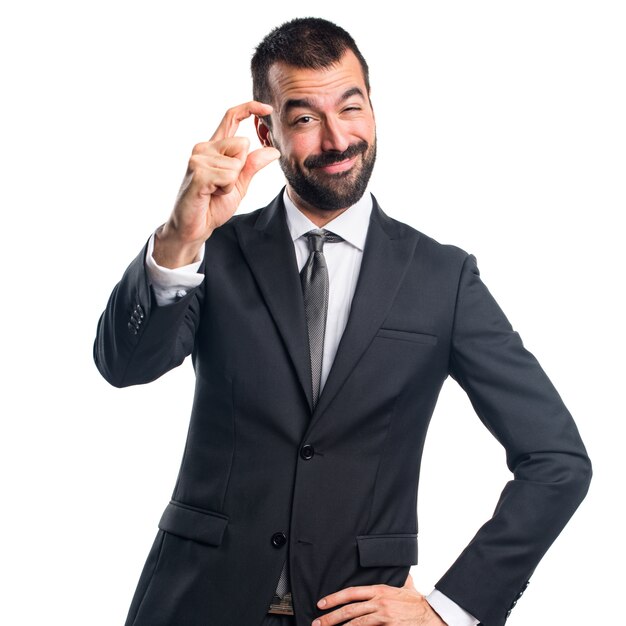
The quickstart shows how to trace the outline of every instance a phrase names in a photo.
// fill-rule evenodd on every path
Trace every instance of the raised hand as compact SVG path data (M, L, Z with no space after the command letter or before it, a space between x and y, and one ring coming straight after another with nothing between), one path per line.
M279 151L272 147L265 147L249 152L249 139L235 136L240 122L253 115L264 116L271 113L272 105L251 101L229 109L210 140L194 146L187 171L178 194L173 211L165 225L157 231L153 256L157 263L165 267L174 268L191 263L204 243L214 230L226 222L235 212L246 193L253 176L266 165L280 157Z

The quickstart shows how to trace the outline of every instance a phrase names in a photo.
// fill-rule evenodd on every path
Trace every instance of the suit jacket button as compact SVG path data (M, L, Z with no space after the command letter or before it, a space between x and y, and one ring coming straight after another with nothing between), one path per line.
M273 535L272 536L271 541L273 546L277 548L279 548L286 544L286 540L287 542L286 535L282 532L278 532Z
M311 459L314 455L314 449L312 445L308 444L307 444L303 446L302 447L300 451L300 455L303 459L307 460Z

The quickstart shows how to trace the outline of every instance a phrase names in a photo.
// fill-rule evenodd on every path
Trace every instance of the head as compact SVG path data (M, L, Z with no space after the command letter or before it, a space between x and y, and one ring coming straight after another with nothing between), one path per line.
M336 211L354 204L364 193L373 169L376 155L375 119L371 103L368 66L351 36L336 24L317 18L297 18L271 31L258 46L252 60L253 99L271 104L274 109L271 115L256 120L257 134L264 145L276 147L281 153L280 164L287 179L290 195L295 202L322 210Z

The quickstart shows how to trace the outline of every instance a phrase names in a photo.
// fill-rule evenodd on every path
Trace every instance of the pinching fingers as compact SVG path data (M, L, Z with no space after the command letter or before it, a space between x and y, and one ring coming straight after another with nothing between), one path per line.
M228 109L221 122L211 138L211 141L220 140L229 137L233 137L237 131L239 123L252 115L263 116L269 115L273 109L271 105L255 101L250 101Z

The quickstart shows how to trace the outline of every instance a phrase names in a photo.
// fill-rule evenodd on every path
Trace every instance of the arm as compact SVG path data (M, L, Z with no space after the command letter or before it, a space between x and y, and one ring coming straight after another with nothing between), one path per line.
M102 376L113 386L120 387L150 382L181 363L191 351L203 300L203 283L189 290L184 297L169 306L159 306L154 288L150 283L145 261L148 243L129 266L111 294L105 310L99 320L93 350L94 360Z
M533 355L529 352L480 278L475 256L468 255L462 268L457 297L449 367L450 374L466 392L480 419L506 450L507 465L515 478L506 484L491 519L485 523L449 570L435 586L440 591L480 620L484 626L501 626L524 589L534 569L587 493L592 472L591 464L572 417L553 385Z
M99 321L93 353L96 366L107 381L118 387L150 382L181 363L192 350L203 299L203 280L194 279L199 284L175 302L166 306L158 306L163 292L151 286L145 261L149 242L129 266L113 292ZM252 115L263 116L272 112L272 106L253 101L229 109L210 140L195 146L173 210L167 222L155 232L153 254L149 254L148 265L153 259L161 268L161 276L169 270L189 265L202 255L202 249L214 230L231 218L246 192L253 175L281 155L275 148L262 148L248 153L249 140L235 135L240 121Z

